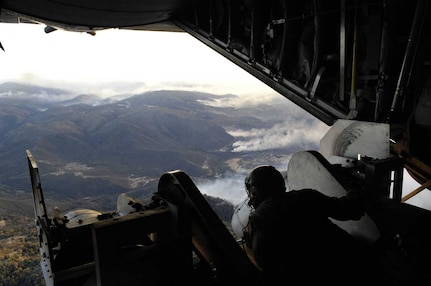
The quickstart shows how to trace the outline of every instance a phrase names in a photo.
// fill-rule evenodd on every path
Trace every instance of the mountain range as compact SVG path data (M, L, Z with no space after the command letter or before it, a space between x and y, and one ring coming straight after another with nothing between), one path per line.
M218 95L200 92L165 90L153 91L134 95L113 97L104 99L96 95L76 94L72 91L7 82L0 85L0 169L0 184L9 188L26 191L31 189L30 180L25 150L30 150L38 164L44 191L58 197L83 198L117 194L125 192L135 192L144 196L156 190L158 179L164 172L177 169L183 170L193 178L208 180L233 169L232 159L243 169L249 169L275 154L289 154L304 148L317 149L317 143L309 142L291 146L282 150L267 150L234 152L233 146L240 138L228 130L264 130L278 123L284 117L285 107L269 102L257 105L247 104L232 106L221 105L219 101L231 101L239 99L234 94Z

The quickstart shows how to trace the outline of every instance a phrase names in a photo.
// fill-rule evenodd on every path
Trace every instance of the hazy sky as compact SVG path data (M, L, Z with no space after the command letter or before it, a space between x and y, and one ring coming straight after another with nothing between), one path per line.
M277 96L281 96L249 74L186 33L151 32L147 31L108 30L98 32L95 37L85 33L58 31L46 34L42 25L24 24L0 24L0 41L6 51L0 51L1 70L0 75L0 83L11 81L69 89L77 92L92 93L102 96L109 96L117 94L128 94L161 89L177 89L194 90L218 94L254 95L253 100L264 100ZM270 130L253 130L254 134L247 134L248 142L237 142L236 151L240 151L244 148L251 150L259 150L263 145L263 137L267 141L279 144L289 144L290 140L301 140L305 138L318 140L322 132L312 132L306 127L292 128L292 122L287 122L291 133L294 129L296 136L288 136L286 141L274 140L274 136L279 139L286 130L286 123L283 129L276 126ZM228 199L238 202L244 196L242 176L225 182L226 186L222 189L236 189ZM407 193L418 186L406 176L405 182ZM412 204L421 205L427 200L420 195L410 200ZM209 188L208 192L220 196L219 189ZM426 197L429 192L423 192Z
M112 95L119 92L130 93L159 89L180 88L211 91L216 94L274 93L268 87L226 59L186 33L139 31L133 31L113 29L97 32L96 37L83 33L55 31L46 35L43 25L23 24L0 24L0 40L6 52L0 52L0 60L2 64L1 82L12 80L37 84L48 83L54 87L68 87L79 88L84 92L97 93L101 95Z

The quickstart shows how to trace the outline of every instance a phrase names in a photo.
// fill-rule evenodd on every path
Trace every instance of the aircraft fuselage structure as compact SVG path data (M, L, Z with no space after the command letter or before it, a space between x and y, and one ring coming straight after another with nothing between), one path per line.
M1 4L0 22L43 24L47 33L60 29L97 35L97 31L110 28L184 32L193 36L320 120L331 126L346 122L361 122L387 128L387 139L374 143L387 148L387 157L360 153L355 157L345 153L348 148L334 148L348 139L333 139L333 150L321 149L322 156L307 152L294 157L300 162L320 162L332 177L346 190L352 187L372 190L376 196L368 211L369 218L377 231L379 239L365 239L379 250L378 259L388 285L429 285L431 280L427 272L431 259L429 226L431 222L429 211L408 205L407 200L421 191L429 191L431 184L431 150L428 146L431 138L431 102L430 3L426 0L401 1L397 0L318 1L208 0L175 0L167 1L145 0L130 1L98 0L53 1L47 0L3 0ZM143 211L120 216L81 211L69 215L85 217L86 225L61 216L51 219L47 217L39 186L37 169L28 155L35 203L35 215L41 238L42 265L48 285L76 285L91 278L98 285L119 285L128 280L121 275L131 271L136 276L126 276L135 282L143 280L142 273L157 274L150 280L156 283L201 282L215 279L231 285L239 281L254 285L259 282L260 272L228 234L226 230L208 209L190 178L181 171L168 172L160 178L156 202ZM404 168L422 186L415 190L402 190ZM136 259L145 267L154 266L153 272L133 272ZM86 255L75 261L77 249L89 242ZM346 133L361 139L363 128ZM179 279L171 281L168 273L174 273ZM117 265L127 266L124 273ZM370 235L377 232L362 230ZM115 275L125 280L114 280ZM239 279L233 282L227 276ZM67 250L74 258L70 261ZM343 127L353 128L350 123ZM162 276L168 281L158 280Z

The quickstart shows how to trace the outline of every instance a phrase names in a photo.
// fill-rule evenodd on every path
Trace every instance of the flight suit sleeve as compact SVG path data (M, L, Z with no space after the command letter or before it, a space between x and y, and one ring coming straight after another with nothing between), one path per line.
M333 218L339 220L358 220L365 214L366 204L366 198L360 190L351 191L342 197L331 197L324 194L316 190L303 190L309 192L310 199L309 203L313 205L312 207L318 210L325 216Z

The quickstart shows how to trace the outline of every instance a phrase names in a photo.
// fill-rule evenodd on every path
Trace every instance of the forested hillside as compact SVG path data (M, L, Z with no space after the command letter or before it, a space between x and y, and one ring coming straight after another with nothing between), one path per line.
M37 235L33 217L21 214L15 213L14 214L4 215L0 216L0 285L4 286L13 285L21 285L25 286L44 285L43 279L40 266L39 247Z

